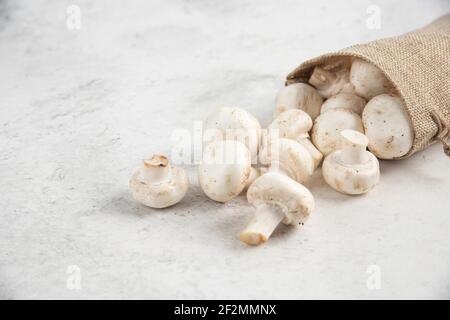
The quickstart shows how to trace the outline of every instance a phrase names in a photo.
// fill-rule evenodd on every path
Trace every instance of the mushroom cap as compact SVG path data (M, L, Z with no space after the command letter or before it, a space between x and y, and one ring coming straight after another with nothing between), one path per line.
M281 208L285 216L283 223L288 224L296 224L303 223L311 213L314 208L314 199L310 191L301 184L282 174L275 172L269 172L257 178L249 188L247 192L247 198L250 203L256 206L263 204L268 204L275 205Z
M347 109L354 112L359 115L361 115L366 104L366 101L362 98L354 94L348 93L340 93L331 97L324 102L321 109L321 114L329 110L334 109L340 108Z
M357 114L347 109L337 108L339 109L331 109L323 113L315 120L311 136L312 141L322 154L327 155L336 150L340 149L341 141L340 132L345 129L350 129L364 133L361 117Z
M171 166L171 174L169 179L154 183L144 182L141 175L141 170L137 170L132 176L129 182L132 195L135 200L147 206L154 208L163 208L171 206L179 202L185 195L189 186L189 180L185 171L181 168L175 166Z
M309 137L308 133L311 129L313 124L311 117L305 112L299 109L290 109L279 114L268 127L269 135L271 130L279 130L279 137L291 139L297 139Z
M363 154L363 162L357 163L347 163L343 154L344 150L337 150L326 157L322 166L322 174L326 182L334 189L345 194L362 194L371 190L379 181L380 175L378 159L371 153L365 150L368 140L366 136L358 132L351 130L343 130L342 136L352 142L354 147L359 146L362 150Z
M389 80L385 76L381 70L371 63L360 59L355 59L352 64L350 72L350 81L353 85L356 93L360 96L364 97L366 100L370 100L375 96L385 93L393 92L393 87Z
M314 171L314 162L312 157L308 150L301 144L293 140L284 138L280 138L271 142L264 148L260 151L259 158L261 164L274 166L279 165L280 169L286 173L290 177L299 183L303 183L307 182Z
M247 147L241 142L233 140L217 140L208 144L204 151L202 163L198 166L198 177L200 186L208 197L219 202L225 202L230 200L240 194L244 189L252 171L251 164L251 156Z
M414 133L410 118L406 110L402 101L399 97L387 94L383 94L375 97L368 102L363 112L362 119L366 135L369 137L369 150L381 159L393 159L406 155L412 146L414 139Z
M261 131L261 127L257 119L247 111L243 109L235 107L222 107L208 116L204 124L203 131L203 145L205 146L211 142L217 140L236 140L245 144L251 152L252 159L256 159L260 140Z
M304 83L295 83L287 86L282 89L278 94L276 100L276 107L274 115L275 117L279 114L287 110L292 109L300 109L304 111L309 114L312 119L314 119L319 115L321 106L323 101L321 96L316 89L309 85Z

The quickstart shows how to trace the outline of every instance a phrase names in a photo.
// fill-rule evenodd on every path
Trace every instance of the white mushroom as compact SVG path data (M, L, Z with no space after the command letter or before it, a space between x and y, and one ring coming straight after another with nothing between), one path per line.
M237 107L222 107L211 114L205 121L203 129L203 140L204 146L215 140L236 140L245 144L251 152L252 158L256 161L260 139L261 129L259 122L255 117L245 110Z
M269 164L270 168L262 175L255 180L250 186L247 192L247 200L257 208L253 218L241 234L240 239L244 242L251 245L257 245L267 241L275 228L282 221L286 224L294 224L303 223L313 209L314 205L314 200L312 195L307 188L300 184L308 180L314 170L312 158L306 149L296 141L284 138L274 140L265 148L260 152L260 161L264 164Z
M313 123L311 117L304 111L297 109L291 109L279 114L267 128L266 139L263 140L269 141L273 134L275 139L276 138L280 137L294 140L298 142L306 148L312 157L314 162L314 168L317 168L321 163L323 156L319 150L312 144L309 138L309 131L311 130Z
M340 136L340 132L345 129L352 129L364 133L361 117L357 114L346 109L332 109L322 114L315 120L311 135L312 141L319 150L325 156L336 150L340 149L341 140Z
M333 71L329 71L317 65L314 69L312 74L309 79L309 83L314 86L322 97L327 98L336 95L340 93L354 93L355 91L353 86L349 80L350 70L347 68L343 68L339 70Z
M244 188L244 190L247 190L250 185L261 175L261 172L259 168L251 167L251 171L249 176L247 180L246 179L246 184Z
M362 117L366 135L369 139L369 150L381 159L394 159L405 155L412 148L414 137L414 133L412 125L403 102L399 97L387 94L382 94L371 99L367 104L364 110Z
M382 72L381 70L371 63L360 59L355 59L352 64L350 74L350 81L353 85L357 94L365 98L367 101L371 99L375 96L385 93L391 93L393 89L392 85Z
M168 159L162 155L154 155L149 159L143 160L140 168L132 176L130 180L130 188L133 198L144 205L154 208L164 208L178 203L185 195L189 185L189 180L184 170L178 167L170 165Z
M284 138L280 138L270 142L267 146L262 149L259 155L259 160L262 165L270 166L268 172L273 172L275 171L286 175L300 183L306 183L314 172L314 162L312 157L306 148L294 140Z
M366 150L368 139L365 135L357 131L351 130L344 130L341 132L342 140L342 149L334 152L327 156L324 161L322 167L322 173L325 180L331 187L340 192L346 194L362 194L371 190L378 182L380 177L379 164L377 159L373 154Z
M323 100L319 93L314 88L307 84L303 83L295 83L287 86L282 89L277 96L276 101L276 107L274 117L283 112L290 109L300 109L304 111L309 114L312 119L314 119L319 115L321 107Z
M280 222L287 224L296 224L303 223L311 213L314 207L314 198L307 188L284 175L274 172L269 172L256 179L247 192L247 199L256 208L254 216L247 226L240 235L240 240L250 245L258 245L268 240L274 230Z
M366 104L366 101L362 98L354 94L348 93L340 93L331 97L324 102L321 109L321 114L329 110L341 108L350 110L361 116L361 115Z
M242 192L248 184L248 180L252 178L251 156L247 147L241 142L234 140L216 140L207 145L203 153L203 157L202 162L199 166L198 173L199 184L207 196L212 199L219 202L225 202L231 200Z

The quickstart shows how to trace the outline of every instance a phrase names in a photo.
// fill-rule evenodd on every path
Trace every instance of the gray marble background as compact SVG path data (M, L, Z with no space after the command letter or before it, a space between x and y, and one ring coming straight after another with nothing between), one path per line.
M152 298L450 298L450 163L437 144L406 161L382 162L382 179L377 188L365 196L351 197L338 194L325 185L319 173L309 186L316 198L317 209L303 228L279 227L268 244L255 248L239 242L238 233L251 217L252 209L242 196L224 205L208 200L198 188L194 166L187 166L192 186L186 198L176 206L163 210L153 210L134 203L128 191L128 178L140 160L154 152L171 153L171 132L180 127L192 132L194 121L202 119L217 106L234 105L248 109L266 126L270 120L276 95L287 73L305 59L352 44L404 33L427 23L450 10L450 2L445 0L359 1L246 1L155 1L47 1L0 1L0 298ZM366 26L370 4L381 9L381 29L371 29ZM81 9L80 29L73 29L67 18L73 17L70 4Z

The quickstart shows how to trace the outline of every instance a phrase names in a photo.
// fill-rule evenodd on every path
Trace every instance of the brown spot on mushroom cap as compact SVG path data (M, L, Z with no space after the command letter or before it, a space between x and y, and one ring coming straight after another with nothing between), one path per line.
M169 163L169 161L167 157L163 155L156 155L158 154L154 155L149 159L147 159L143 160L144 166L148 168L163 167L167 167Z

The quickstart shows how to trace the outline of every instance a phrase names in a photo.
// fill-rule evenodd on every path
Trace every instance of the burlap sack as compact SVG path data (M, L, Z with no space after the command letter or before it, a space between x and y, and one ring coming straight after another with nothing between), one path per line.
M359 57L372 63L384 72L387 78L393 83L399 94L404 101L414 129L414 142L412 147L403 158L408 157L425 148L434 142L439 141L443 143L445 153L450 157L450 146L447 141L450 134L450 13L436 20L430 24L418 30L397 37L382 39L365 44L360 44L314 58L303 63L287 76L287 84L295 82L307 82L315 65L324 66L343 57Z

